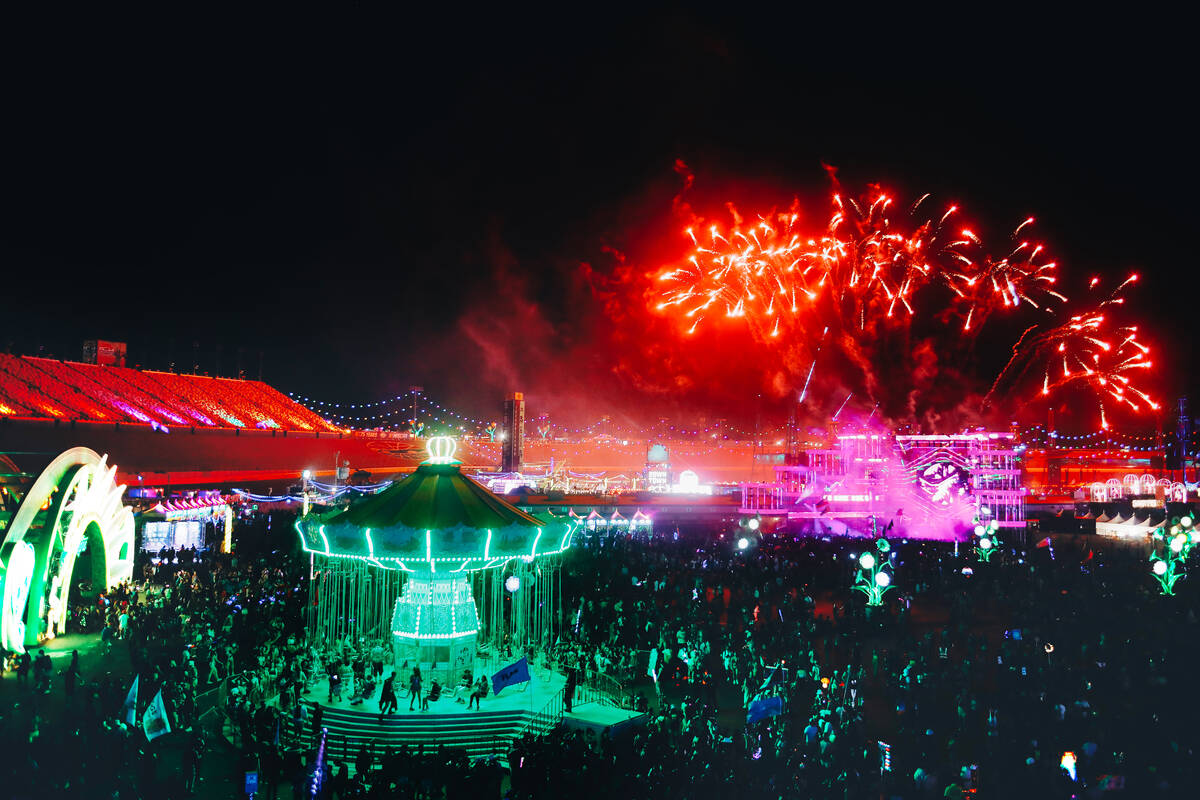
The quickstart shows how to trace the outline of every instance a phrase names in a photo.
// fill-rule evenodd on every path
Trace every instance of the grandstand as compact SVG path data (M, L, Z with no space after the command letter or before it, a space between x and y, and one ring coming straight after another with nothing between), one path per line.
M167 373L0 354L0 417L92 422L125 423L136 425L335 432L337 427L263 382Z
M335 462L385 478L411 470L425 457L424 443L418 435L389 431L355 431L342 428L262 382L190 375L0 354L0 452L13 455L19 466L41 467L51 457L72 447L84 446L109 455L119 467L119 482L142 488L290 486L305 469L315 476L333 476ZM643 439L617 440L607 437L588 437L578 440L526 440L526 459L536 474L551 465L607 475L638 474L645 464L646 443ZM673 443L672 457L678 469L694 469L710 480L744 480L752 470L751 442ZM464 436L457 454L466 467L493 470L500 466L500 445L478 436Z
M111 455L119 467L118 481L134 487L231 487L256 483L287 487L306 469L316 476L333 476L335 461L388 476L411 468L421 459L421 443L408 435L346 431L262 382L169 373L0 354L0 453L8 453L20 467L39 468L53 455L78 445Z

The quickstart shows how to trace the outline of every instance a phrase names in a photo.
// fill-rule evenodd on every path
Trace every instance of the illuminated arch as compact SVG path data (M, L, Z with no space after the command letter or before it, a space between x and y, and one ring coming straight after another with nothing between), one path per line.
M1123 485L1122 481L1115 478L1110 478L1105 483L1107 490L1107 497L1108 501L1116 501L1122 499L1123 495Z
M121 503L126 486L115 483L116 468L92 450L83 447L70 449L53 460L30 486L9 525L0 552L0 582L3 586L3 604L0 619L0 644L12 651L23 652L25 646L37 644L43 635L55 636L64 630L76 558L85 540L91 555L93 585L104 591L132 578L134 529L132 512Z

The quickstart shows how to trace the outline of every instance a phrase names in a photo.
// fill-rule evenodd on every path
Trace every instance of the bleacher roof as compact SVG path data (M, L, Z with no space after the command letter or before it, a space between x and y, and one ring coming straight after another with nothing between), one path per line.
M220 428L249 428L314 431L336 431L337 427L263 382L139 370L41 358L0 354L0 418L5 417L127 423L131 424Z

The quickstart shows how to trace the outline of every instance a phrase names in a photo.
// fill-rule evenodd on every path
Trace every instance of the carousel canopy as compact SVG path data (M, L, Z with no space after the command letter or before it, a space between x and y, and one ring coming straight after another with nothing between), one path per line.
M323 514L310 514L296 523L305 548L313 552L336 557L358 557L388 568L439 571L439 564L451 563L446 571L476 570L497 566L514 557L532 558L557 553L569 547L573 525L565 522L550 525L526 514L461 473L460 464L452 459L453 445L434 446L440 440L430 440L430 458L411 475L379 493L355 500L348 508Z

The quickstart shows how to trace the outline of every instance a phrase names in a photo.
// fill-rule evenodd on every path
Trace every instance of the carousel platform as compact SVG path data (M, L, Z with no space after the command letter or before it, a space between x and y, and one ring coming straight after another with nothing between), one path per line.
M407 693L397 692L398 710L381 718L379 711L379 693L358 705L352 705L348 699L329 704L327 689L319 688L304 694L304 703L318 702L323 708L322 726L328 730L327 746L331 759L351 761L365 745L372 744L377 759L389 748L396 749L402 744L412 750L422 745L427 752L441 747L462 749L471 757L501 756L507 753L512 740L526 732L543 732L561 721L565 676L539 669L528 683L504 688L500 695L483 699L479 711L453 700L453 687L436 702L430 702L428 711L409 710ZM306 717L299 732L291 719L287 720L287 734L292 741L312 741L312 713Z
M562 725L567 728L592 732L598 735L619 735L633 727L646 724L648 720L647 714L595 702L588 702L575 705L572 711L563 714Z

